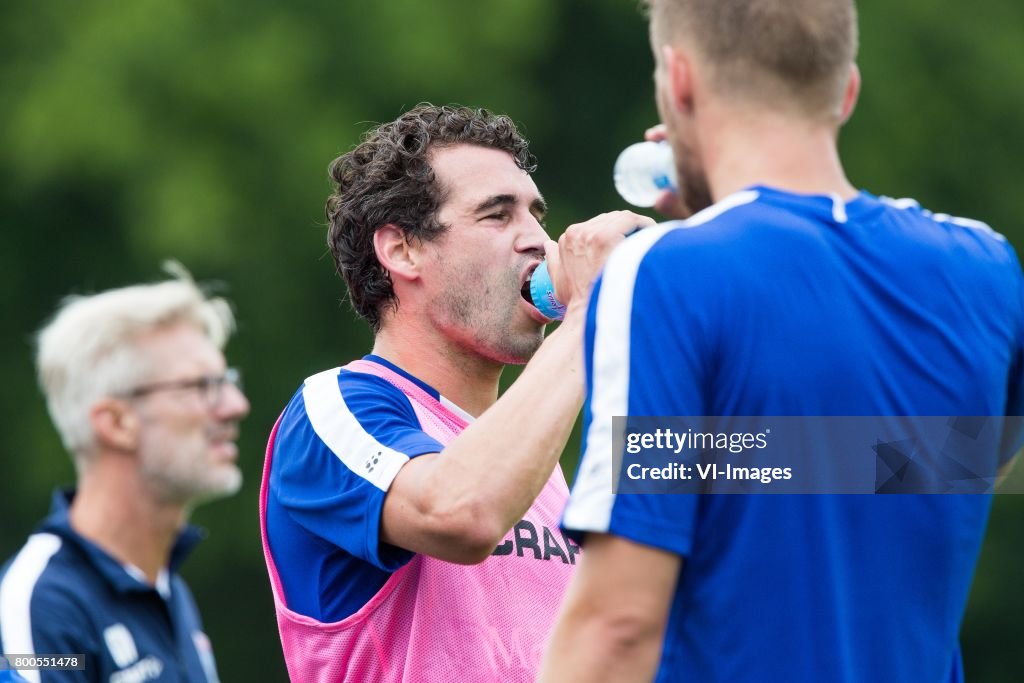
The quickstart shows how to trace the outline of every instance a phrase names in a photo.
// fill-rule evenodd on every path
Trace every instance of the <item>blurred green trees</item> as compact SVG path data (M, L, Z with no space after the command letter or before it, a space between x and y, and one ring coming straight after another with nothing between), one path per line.
M8 388L0 397L2 472L0 476L0 557L12 554L47 508L49 488L74 478L32 379L31 338L62 296L159 277L159 261L178 258L200 279L216 279L236 305L241 328L228 356L244 368L254 411L242 430L247 482L241 495L196 511L211 536L185 567L217 652L224 680L285 680L258 534L256 504L264 439L278 412L305 376L363 354L372 338L347 307L324 244L322 205L328 191L325 166L377 121L389 120L418 101L457 102L502 111L520 122L541 162L536 180L552 206L550 230L623 205L610 186L610 167L618 151L655 121L645 23L634 3L611 0L537 0L346 3L304 0L285 4L256 0L133 2L51 0L0 4L0 285L4 292L0 368ZM934 210L986 220L1019 246L1024 242L1016 192L1024 179L1019 153L1024 146L1024 5L1007 0L986 0L961 6L918 0L892 4L872 0L861 5L863 95L841 144L852 181L876 193L915 197ZM1022 593L1014 583L1024 558L1019 539L1024 500L1006 495L998 498L963 633L970 681L1010 681L1020 679ZM570 474L576 459L574 443L563 460Z

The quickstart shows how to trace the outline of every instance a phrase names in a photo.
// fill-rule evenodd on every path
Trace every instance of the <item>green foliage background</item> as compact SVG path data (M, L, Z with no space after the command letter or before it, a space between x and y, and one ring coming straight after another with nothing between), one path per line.
M50 488L74 480L33 379L30 338L64 295L159 278L158 262L171 256L184 262L200 280L219 280L236 307L241 330L227 353L244 371L253 408L241 444L247 484L239 496L200 508L194 516L211 534L185 567L215 646L224 680L285 680L259 540L256 510L264 440L278 412L305 376L365 353L372 337L340 300L344 291L324 247L323 201L327 193L326 165L373 123L389 120L418 101L457 102L502 111L520 122L541 162L536 179L552 207L551 230L624 205L611 188L610 169L617 152L655 121L645 23L634 2L614 0L385 0L376 3L156 0L21 0L0 4L0 282L3 328L0 367L7 389L1 394L0 557L14 552L47 508ZM915 197L931 209L986 220L1019 247L1024 241L1018 206L1024 101L1024 4L1010 0L984 0L964 5L917 0L892 3L870 0L861 3L863 92L857 113L842 135L842 149L853 183L879 194ZM1016 584L1024 559L1020 538L1024 498L999 495L962 632L969 681L1020 681L1024 593ZM575 441L563 459L570 474L575 465Z

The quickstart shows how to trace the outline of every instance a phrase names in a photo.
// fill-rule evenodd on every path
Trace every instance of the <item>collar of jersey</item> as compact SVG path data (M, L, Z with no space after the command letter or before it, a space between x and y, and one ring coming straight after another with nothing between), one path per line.
M475 421L474 417L455 403L441 395L438 391L418 378L382 357L372 354L367 354L362 360L376 363L385 367L397 373L415 384L426 392L431 397L468 424Z
M379 356L373 354L369 354L363 357L363 360L379 364L399 374L406 379L414 383L429 394L434 399L440 401L441 397L440 393L435 389L418 378L391 362Z
M121 563L91 541L77 533L71 526L69 520L69 507L75 493L74 489L56 489L53 495L50 513L40 526L39 531L53 533L80 550L101 576L119 593L138 592L157 592L154 587L132 576ZM205 532L197 527L188 525L179 535L172 550L168 570L172 575L204 536Z
M833 215L835 200L832 196L823 194L802 194L764 185L755 185L745 189L757 192L760 198L771 203L808 208L829 216ZM880 200L874 195L864 190L860 190L856 196L844 203L845 212L848 218L860 221L869 214L883 208Z

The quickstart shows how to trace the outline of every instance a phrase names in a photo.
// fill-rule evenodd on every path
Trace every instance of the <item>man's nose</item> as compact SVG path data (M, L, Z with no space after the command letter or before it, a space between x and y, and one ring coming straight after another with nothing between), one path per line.
M223 388L223 394L217 408L217 415L223 419L228 419L239 420L245 417L250 411L250 404L247 398L241 389L233 384L229 384Z
M522 231L517 240L515 246L517 252L524 253L535 252L543 256L545 243L551 240L546 231L537 218L531 214L525 222Z

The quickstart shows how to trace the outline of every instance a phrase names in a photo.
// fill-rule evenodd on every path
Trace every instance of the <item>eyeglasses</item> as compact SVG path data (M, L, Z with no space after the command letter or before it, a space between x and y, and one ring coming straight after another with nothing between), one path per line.
M223 375L215 376L204 376L193 379L158 382L138 387L122 394L126 398L135 398L162 391L197 389L208 406L212 409L218 406L223 396L225 385L229 384L240 390L242 387L241 374L238 368L227 368Z

